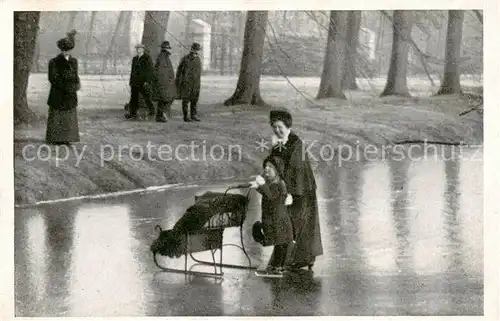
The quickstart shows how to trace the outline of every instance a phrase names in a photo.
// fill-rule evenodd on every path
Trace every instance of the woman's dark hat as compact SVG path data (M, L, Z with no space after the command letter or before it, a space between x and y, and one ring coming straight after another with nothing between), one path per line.
M171 45L170 45L169 41L163 41L162 45L161 43L161 48L164 49L171 49Z
M191 47L192 52L193 51L197 51L201 50L201 45L198 43L193 43Z
M270 111L270 122L272 123L276 121L282 121L287 127L291 127L292 125L293 120L291 115L287 110L283 109L276 109Z
M280 157L276 156L269 156L264 160L263 165L264 168L268 162L272 164L275 168L277 172L277 173L281 179L284 179L285 166L284 162Z
M57 42L57 47L62 51L67 51L72 50L75 46L75 35L77 34L76 30L70 30L72 31L68 32L66 37L64 38L59 39Z

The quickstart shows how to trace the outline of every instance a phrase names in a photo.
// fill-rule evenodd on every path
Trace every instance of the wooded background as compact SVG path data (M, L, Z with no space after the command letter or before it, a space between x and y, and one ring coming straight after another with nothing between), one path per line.
M356 78L388 77L382 95L409 96L406 80L410 76L423 76L433 83L440 83L438 94L461 94L460 79L462 75L481 77L483 73L483 16L481 10L419 11L409 10L379 11L243 11L179 12L158 11L136 12L129 11L113 12L15 12L14 76L15 114L20 119L30 118L26 98L26 89L30 72L46 72L48 61L58 53L56 42L72 28L78 31L76 46L72 54L80 60L80 74L129 74L134 44L141 41L154 57L162 40L169 40L176 51L174 68L182 55L187 52L193 40L192 25L196 18L211 25L211 43L204 51L210 50L210 65L204 73L239 76L234 95L224 104L265 104L260 95L259 83L261 75L322 77L317 98L344 98L343 89L356 90Z
M141 29L138 19L144 18L144 12L119 11L89 12L74 12L41 12L34 72L45 72L49 61L58 51L55 44L68 30L75 28L79 33L73 55L78 57L82 64L82 73L95 74L114 74L128 71L130 60L134 53L133 47L137 42L133 33ZM319 11L272 11L268 14L262 71L264 75L315 76L321 73L329 21L329 12ZM223 75L239 73L246 13L242 11L186 12L170 12L167 24L165 38L170 41L174 48L188 48L192 40L189 30L193 19L201 19L212 26L211 55L210 72ZM358 34L358 68L361 74L382 76L387 73L390 59L392 40L392 21L379 11L360 11L353 27ZM441 74L444 63L447 23L447 11L416 11L415 25L411 33L412 39L425 56L432 74ZM466 11L464 17L461 56L464 60L461 66L464 74L482 74L482 26L474 11ZM425 74L417 48L411 48L409 55L409 75ZM370 60L370 45L374 46L374 57ZM373 43L369 43L369 36L373 37ZM187 36L183 33L188 30Z

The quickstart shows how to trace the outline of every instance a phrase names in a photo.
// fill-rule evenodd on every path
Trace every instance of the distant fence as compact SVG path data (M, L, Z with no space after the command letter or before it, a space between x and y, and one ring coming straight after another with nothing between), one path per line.
M79 74L98 75L113 75L130 74L132 58L129 56L121 55L115 55L107 57L102 55L78 55L77 57L79 64ZM37 60L34 61L32 71L36 73L46 73L48 70L48 62L55 56L39 56ZM213 69L204 71L204 74L210 74L233 75L237 74L239 71L239 64L237 69L235 65L230 68L227 66L223 69ZM178 66L174 66L175 69Z
M323 66L323 63L321 54L308 52L295 51L288 57L267 51L265 53L262 65L262 74L272 76L303 77L320 77ZM94 54L90 55L80 55L77 57L79 62L79 74L84 75L129 75L131 68L131 64L132 58L124 55L115 55L107 57L101 55ZM387 74L387 68L379 68L380 61L371 61L361 57L357 59L356 69L357 77L362 78L380 77ZM229 67L206 70L203 74L208 75L237 75L239 72L239 60L237 65L234 61ZM48 70L48 62L55 56L39 56L38 60L34 61L32 72L37 73L46 73ZM462 68L462 74L476 81L479 78L482 83L482 68L465 64ZM427 76L418 60L409 64L408 76ZM434 67L429 70L433 77L441 77L443 70L443 66Z
M128 56L120 56L116 55L108 57L100 55L85 55L77 57L79 62L79 74L102 75L107 75L126 74L130 73L132 59ZM48 71L48 63L54 56L40 56L38 60L34 62L32 71L40 73Z

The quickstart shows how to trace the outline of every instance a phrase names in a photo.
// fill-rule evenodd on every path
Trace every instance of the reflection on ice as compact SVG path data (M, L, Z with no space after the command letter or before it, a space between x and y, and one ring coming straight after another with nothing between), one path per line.
M206 316L229 315L385 315L483 314L483 273L482 162L462 158L445 161L436 158L422 159L398 161L390 160L366 163L345 162L342 167L330 167L330 173L318 176L318 198L324 254L316 260L313 275L305 271L280 280L261 279L246 270L224 269L225 277L222 281L162 272L154 265L149 247L158 234L153 227L158 223L165 229L171 228L199 193L224 190L224 186L205 186L84 202L52 204L31 209L17 209L15 217L16 309L17 316L136 316L195 315ZM263 248L252 240L250 231L253 223L260 218L258 193L252 193L243 238L254 263L267 262L272 248ZM246 258L238 248L224 247L224 263L246 264ZM224 243L239 243L239 229L234 228L224 231ZM162 258L164 265L174 268L184 268L183 257L176 259ZM199 271L213 271L213 267L194 265L190 267ZM210 253L196 253L196 257L203 260L211 260Z
M127 206L112 206L114 207L83 208L76 215L75 223L74 244L72 250L74 254L71 279L71 315L80 316L108 316L119 315L130 316L143 314L142 305L144 287L141 276L143 272L134 256L134 240L131 236L131 229Z

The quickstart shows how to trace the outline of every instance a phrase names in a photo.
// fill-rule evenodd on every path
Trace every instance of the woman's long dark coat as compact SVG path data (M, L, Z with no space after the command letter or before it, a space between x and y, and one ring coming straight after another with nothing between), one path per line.
M46 139L47 143L54 143L75 142L79 141L79 132L77 114L78 97L77 92L80 88L80 81L78 73L78 60L70 56L68 60L61 54L49 61L48 75L49 81L51 86L47 103L49 106L49 113L47 122Z
M194 100L198 99L200 94L201 80L201 61L199 56L191 53L183 57L178 67L176 77L176 81L177 89L179 94L179 98L185 100Z
M265 245L276 245L285 244L292 241L293 236L292 223L290 217L287 212L285 204L285 199L287 195L286 185L281 179L278 183L267 183L257 188L257 190L262 196L261 206L262 220L266 237L266 241Z
M296 235L296 243L289 259L290 264L295 264L299 266L305 266L314 263L316 256L323 254L323 249L321 239L319 217L316 192L316 184L309 158L303 147L303 142L295 133L291 132L286 143L282 146L275 146L270 154L281 157L285 164L285 173L284 177L288 192L293 198L293 203L288 208L288 212L291 217Z
M177 95L177 91L175 83L175 73L169 55L171 54L166 51L162 50L158 56L156 61L155 68L153 84L153 100L160 101L168 102L174 100Z

